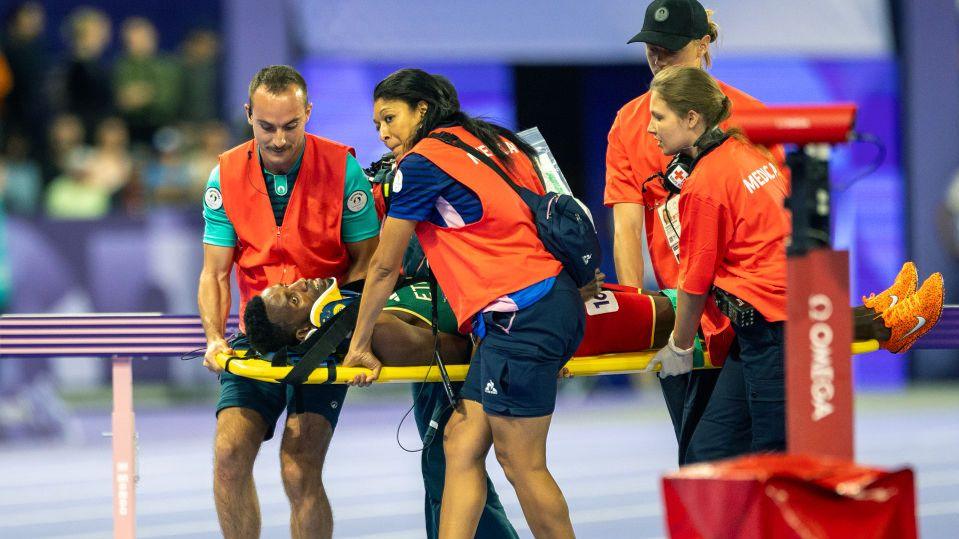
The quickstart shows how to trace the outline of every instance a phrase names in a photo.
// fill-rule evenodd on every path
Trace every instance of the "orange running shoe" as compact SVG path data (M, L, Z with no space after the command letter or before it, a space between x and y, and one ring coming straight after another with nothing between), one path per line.
M897 275L892 286L877 295L872 293L868 298L864 296L863 301L864 306L873 309L877 315L881 315L887 310L897 305L898 303L916 292L919 279L916 268L913 262L907 261L903 265L900 271Z
M891 331L890 340L880 343L883 348L895 353L904 353L923 335L935 326L939 319L942 312L944 295L943 277L938 271L925 280L917 292L902 300L883 314L884 323Z

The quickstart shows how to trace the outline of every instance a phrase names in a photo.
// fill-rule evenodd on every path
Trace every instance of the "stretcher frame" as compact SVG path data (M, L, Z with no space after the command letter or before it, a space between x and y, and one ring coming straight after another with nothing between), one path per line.
M563 378L651 372L658 372L659 366L651 370L646 370L658 350L652 349L644 351L575 357L567 362L561 374ZM235 351L235 354L219 354L216 359L219 366L226 371L239 376L270 383L280 383L292 369L292 366L274 367L267 359L247 358L244 351ZM375 383L441 382L439 369L430 365L401 367L383 366ZM335 368L318 367L307 379L306 384L342 384L351 382L358 374L372 375L371 369L335 366ZM853 342L852 354L864 354L879 350L879 343L874 340ZM469 364L447 364L446 368L452 381L464 381ZM707 365L703 369L715 368L707 360ZM330 380L330 373L335 373L334 380Z

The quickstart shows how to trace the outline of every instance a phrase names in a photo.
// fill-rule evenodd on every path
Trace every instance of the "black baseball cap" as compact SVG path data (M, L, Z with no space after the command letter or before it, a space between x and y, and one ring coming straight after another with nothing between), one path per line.
M708 18L704 7L696 0L654 0L646 9L642 31L629 40L628 43L641 42L656 45L675 52L685 46L692 40L701 38L709 33Z

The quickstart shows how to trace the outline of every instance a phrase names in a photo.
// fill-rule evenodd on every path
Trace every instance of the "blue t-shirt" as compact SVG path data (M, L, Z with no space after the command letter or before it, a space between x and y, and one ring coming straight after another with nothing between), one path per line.
M347 155L341 237L344 243L354 243L377 236L379 232L379 224L374 205L369 181L362 168L352 155ZM203 242L207 244L235 248L237 240L235 230L224 209L222 203L219 166L216 166L210 174L204 199L203 215L205 222ZM283 217L299 171L301 156L286 175L275 175L262 168L266 190L269 195L277 226L281 225Z
M481 201L473 191L447 174L426 158L418 154L411 154L403 160L393 179L391 186L389 215L396 218L417 221L427 221L442 227L456 228L479 221L483 211Z

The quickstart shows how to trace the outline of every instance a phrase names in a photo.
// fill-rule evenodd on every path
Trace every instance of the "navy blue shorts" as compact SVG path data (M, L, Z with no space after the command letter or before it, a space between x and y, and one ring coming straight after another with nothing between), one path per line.
M515 312L482 312L486 329L486 335L473 356L461 394L463 398L481 403L488 414L517 417L538 417L552 414L555 406L558 373L575 351L583 337L585 321L585 307L578 290L570 277L561 271L551 291L534 304Z
M284 410L290 415L294 413L295 403L294 387L286 384L264 382L243 377L224 371L220 376L220 393L216 409L217 414L225 408L238 407L252 409L260 414L267 426L267 431L263 439L268 440L273 437L276 423ZM306 384L301 386L302 394L303 411L318 414L327 419L334 430L349 387L344 384ZM230 341L231 348L243 349L250 348L245 336L239 335Z

